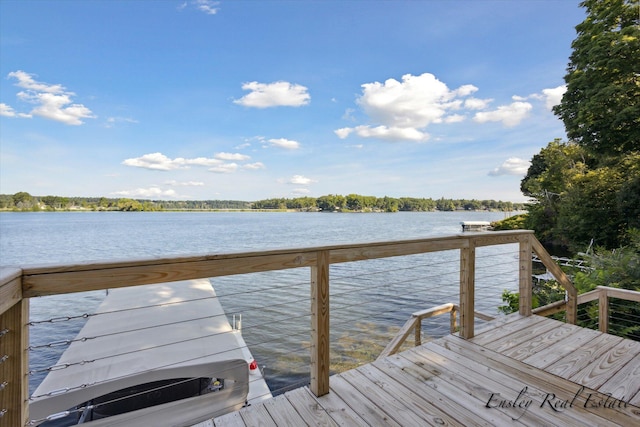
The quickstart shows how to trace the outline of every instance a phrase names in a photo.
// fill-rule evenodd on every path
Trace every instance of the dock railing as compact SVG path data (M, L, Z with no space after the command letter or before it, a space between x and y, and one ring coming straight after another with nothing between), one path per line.
M531 230L467 233L448 236L398 241L369 242L365 243L236 253L74 264L70 265L26 266L19 268L2 268L0 276L0 426L21 426L28 423L29 413L28 367L29 363L29 299L33 297L64 294L201 278L209 278L268 271L306 268L310 269L311 338L310 347L310 389L317 396L329 393L330 357L330 266L334 264L454 250L459 250L459 303L455 306L459 311L459 334L464 338L474 337L476 256L476 249L480 247L509 244L519 244L518 276L520 297L519 311L522 316L532 315L532 252L536 255L566 290L567 298L562 307L567 312L567 322L576 323L578 297L575 287L534 236Z

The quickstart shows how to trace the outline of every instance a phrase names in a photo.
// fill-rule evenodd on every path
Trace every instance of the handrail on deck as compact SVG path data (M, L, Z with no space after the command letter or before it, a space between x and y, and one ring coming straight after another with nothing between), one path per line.
M446 303L437 306L415 312L411 316L383 350L377 358L380 359L396 353L402 346L412 331L414 331L414 346L421 346L421 341L422 321L425 319L448 313L450 314L450 333L454 333L458 330L457 321L457 314L460 310L458 305L453 303ZM474 311L474 317L489 321L496 318L485 313Z
M333 264L451 250L460 250L460 292L459 311L460 315L459 334L464 338L474 337L475 273L476 247L519 243L519 269L520 313L526 316L531 315L532 261L533 251L566 290L568 297L566 304L567 321L576 324L577 290L529 229L493 232L465 233L448 236L399 241L389 241L316 247L182 257L159 258L49 266L26 266L0 270L0 337L0 411L2 423L13 426L24 425L28 419L28 345L29 297L62 294L201 278L207 278L268 271L308 267L311 271L310 284L311 328L311 391L318 396L329 393L329 293L330 285L329 268Z

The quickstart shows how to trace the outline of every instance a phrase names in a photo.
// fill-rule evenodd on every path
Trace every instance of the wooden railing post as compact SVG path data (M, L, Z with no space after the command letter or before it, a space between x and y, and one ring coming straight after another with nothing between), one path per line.
M454 306L451 311L450 316L450 333L453 334L456 332L457 328L457 317L458 307Z
M0 317L0 414L0 426L24 426L28 420L28 378L27 374L28 366L28 332L29 300L23 299L4 312Z
M1 268L0 273L0 415L0 426L22 426L26 424L29 418L28 405L28 343L29 300L22 298L22 270L11 268Z
M532 312L532 241L533 235L522 235L519 239L519 313L523 316L531 316Z
M311 371L310 388L314 395L321 396L329 393L330 339L329 326L330 322L329 309L329 251L317 251L317 264L311 267L311 356L310 367Z
M566 309L566 321L571 324L577 324L577 290L571 281L551 257L543 246L535 237L531 237L532 248L540 260L566 291L567 296Z
M460 337L467 339L473 338L474 334L474 313L475 309L474 305L475 281L475 243L474 239L467 239L468 245L460 249Z
M599 296L599 308L599 331L606 333L608 333L609 327L609 297L608 293L606 289L602 289L598 286Z

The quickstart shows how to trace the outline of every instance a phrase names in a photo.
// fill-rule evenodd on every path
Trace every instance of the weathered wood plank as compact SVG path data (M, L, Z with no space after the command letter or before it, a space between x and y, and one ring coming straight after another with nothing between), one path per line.
M640 420L640 409L632 406L610 408L585 405L586 399L590 398L590 403L604 402L607 396L573 382L563 377L554 375L487 349L479 349L474 343L452 336L448 336L433 342L455 352L462 354L466 352L473 353L479 353L483 355L482 364L488 368L514 376L524 383L553 394L559 399L575 399L574 405L570 410L582 411L590 414L589 419L593 421L585 425L597 425L601 418L604 424L615 423L620 426L637 425ZM545 405L545 409L549 406Z
M598 331L575 326L576 330L568 337L554 343L541 353L533 353L529 357L524 359L523 362L541 369L545 368L560 359L572 353L587 343L601 335Z
M241 416L239 412L236 411L216 418L214 419L214 423L215 427L247 427Z
M584 385L590 388L597 389L607 381L612 376L616 374L618 370L622 369L626 364L640 353L640 342L625 340L620 342L596 359L592 361L589 365L568 378L572 381Z
M335 393L331 392L327 394L319 397L314 397L319 404L323 407L325 411L339 426L348 427L368 427L369 425L343 400ZM312 393L306 388L304 389L309 393Z
M460 389L455 375L444 374L437 368L423 362L417 363L406 358L404 352L385 360L395 365L401 370L403 376L409 375L415 379L413 383L416 392L423 394L439 406L445 408L449 407L453 408L450 414L454 417L463 417L464 421L460 425L476 425L511 426L520 424L502 412L483 410L483 403L476 399L471 399L469 394ZM469 418L468 414L472 414Z
M243 409L239 411L242 418L247 426L254 427L277 427L277 425L271 417L264 404L260 404L254 405Z
M630 401L636 394L640 392L640 354L638 354L633 358L627 364L614 375L607 380L598 390L599 392L606 393L610 393L612 396L625 401Z
M488 332L492 331L497 328L501 327L509 323L515 322L523 318L525 318L518 313L511 313L513 314L499 316L489 322L478 327L475 332L474 343L478 338L479 340L478 336Z
M287 392L284 395L291 404L308 425L317 426L338 426L330 417L312 395L302 388L301 388Z
M384 387L382 383L376 383L369 378L361 371L357 369L343 372L340 376L350 383L369 399L377 407L383 411L401 425L406 426L419 425L423 424L427 421L420 417L412 411L401 401L394 395L389 393L389 389Z
M337 375L331 378L331 393L336 393L344 401L348 403L352 410L356 412L358 416L371 426L392 426L401 427L398 423L384 412L374 405L356 388L339 375Z
M302 418L284 395L280 395L273 398L266 400L263 404L276 426L281 427L298 427L305 424Z
M560 359L545 368L546 371L564 378L569 378L576 373L586 368L594 360L606 353L617 344L622 342L622 338L606 334L602 334L588 342L583 346L575 350L575 351Z
M486 329L483 333L477 335L471 340L477 344L483 346L487 345L492 342L503 338L515 332L525 330L529 327L544 322L545 318L538 316L523 316L519 315L519 317L514 317L514 321L497 324L494 320L487 325L495 326L496 327Z
M443 346L434 343L426 348L434 353L416 352L417 356L427 360L441 368L459 376L458 385L468 387L467 393L478 398L487 405L497 405L505 399L514 401L519 395L522 402L530 401L531 405L525 408L515 407L501 409L499 406L494 409L503 411L514 419L518 420L527 425L588 425L592 423L596 425L615 425L585 412L579 411L561 411L549 410L544 404L550 393L557 393L553 385L546 382L528 383L522 381L517 365L509 369L494 369L491 362L488 362L480 352L483 348L477 347L469 352L454 351ZM497 357L504 358L504 356L497 353Z
M562 327L563 323L555 321L543 321L531 325L527 328L512 332L498 339L484 345L483 347L502 353L512 348L527 342L529 341L534 337Z
M533 331L531 336L518 344L501 353L518 360L522 360L534 355L541 357L546 353L546 349L556 342L563 340L571 336L579 327L569 324L561 324L541 333L536 336Z
M21 279L22 273L22 269L10 268L5 267L0 269L0 315L17 303L22 299L22 284Z
M400 383L420 396L428 403L425 409L431 408L435 411L441 411L447 416L443 418L443 422L451 421L452 425L475 426L490 426L495 425L491 422L486 420L464 407L460 407L453 401L449 399L436 388L427 386L425 383L435 375L425 370L420 369L399 355L396 355L373 363L374 366L396 381ZM433 419L437 422L437 417Z
M454 426L460 424L457 420L434 405L422 395L413 391L402 378L399 381L388 373L383 364L369 364L359 367L358 369L379 386L386 389L389 393L397 397L414 412L418 415L428 424L434 426Z

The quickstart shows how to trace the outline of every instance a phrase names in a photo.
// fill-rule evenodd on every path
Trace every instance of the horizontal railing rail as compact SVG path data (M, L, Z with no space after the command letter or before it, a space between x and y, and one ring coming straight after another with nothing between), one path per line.
M459 334L464 338L474 337L476 249L481 247L508 244L519 244L518 269L520 298L519 311L524 316L531 315L532 253L536 255L567 291L566 309L568 322L576 323L577 293L575 287L534 236L531 230L469 233L438 237L398 241L390 241L275 250L102 262L79 263L68 265L24 266L20 268L2 269L0 276L0 339L0 384L4 384L0 392L0 423L13 426L24 425L28 419L28 348L29 298L192 279L217 277L288 269L309 268L311 327L310 358L310 390L318 396L329 393L330 313L330 266L335 264L454 250L459 250L459 302L456 306L459 313Z
M402 346L406 341L412 331L414 332L414 346L420 346L422 339L422 320L449 313L450 315L450 325L449 330L451 334L455 333L458 329L457 322L457 314L459 311L459 305L452 303L446 303L437 306L415 312L411 316L402 327L381 353L378 358L379 359L395 354ZM495 317L479 311L475 311L474 316L483 320L489 321L495 319Z

